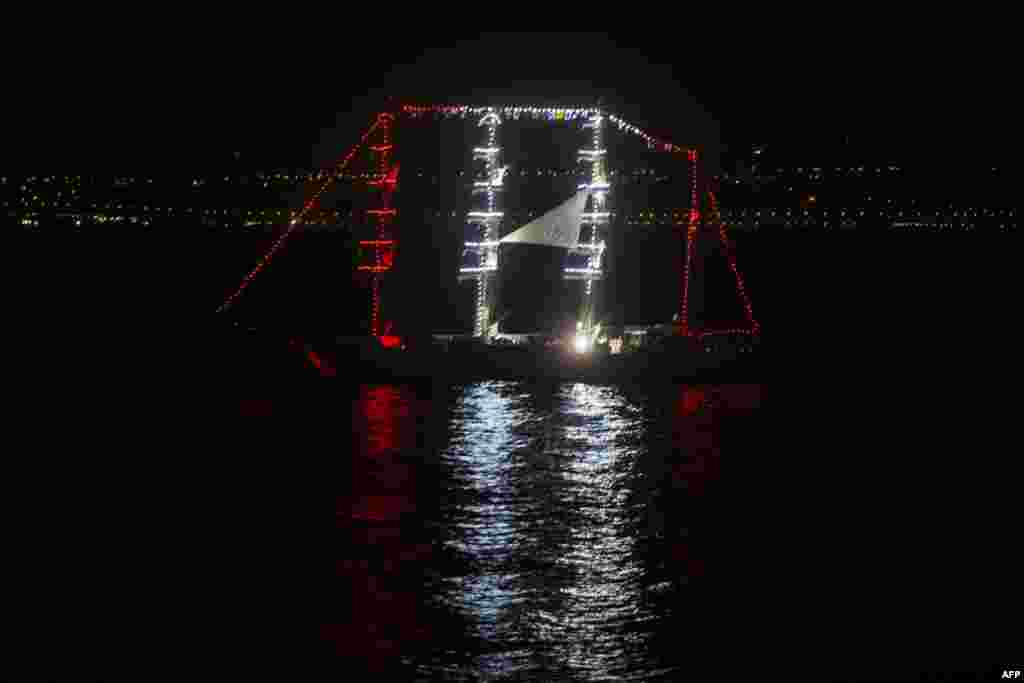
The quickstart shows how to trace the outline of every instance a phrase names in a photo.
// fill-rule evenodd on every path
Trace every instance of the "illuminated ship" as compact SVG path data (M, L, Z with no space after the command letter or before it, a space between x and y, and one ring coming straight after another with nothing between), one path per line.
M387 335L376 337L338 337L333 344L307 345L303 349L310 365L327 377L390 380L552 379L619 382L654 378L687 380L705 376L722 378L726 372L748 381L755 368L756 336L740 332L710 337L680 335L678 320L662 325L605 327L600 321L586 326L581 319L574 330L515 334L501 331L496 320L484 332L448 335L436 334L418 341ZM497 270L498 252L503 245L528 244L572 251L579 250L581 225L586 224L585 211L591 188L585 187L551 210L502 237L485 244L485 264L462 269L465 277ZM592 251L599 257L605 245L599 241Z
M749 381L757 378L757 338L718 339L713 344L697 338L655 334L649 329L650 341L625 348L607 343L606 337L593 341L580 336L561 338L552 334L529 335L533 340L519 343L483 342L478 339L450 337L415 346L407 345L392 349L361 339L339 339L337 344L314 347L308 344L301 346L308 364L322 376L352 381L413 381L417 380L464 381L488 379L505 380L531 380L542 379L617 383L653 379L668 380Z

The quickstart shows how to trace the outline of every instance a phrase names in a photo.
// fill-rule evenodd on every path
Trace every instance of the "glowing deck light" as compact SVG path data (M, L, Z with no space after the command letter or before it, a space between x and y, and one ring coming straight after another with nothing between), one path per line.
M574 341L574 348L577 353L582 354L590 351L591 341L588 336L581 334L577 334Z

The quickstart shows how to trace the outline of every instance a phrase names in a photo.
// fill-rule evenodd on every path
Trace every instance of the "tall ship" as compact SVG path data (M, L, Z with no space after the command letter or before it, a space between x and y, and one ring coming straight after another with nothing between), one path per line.
M295 341L311 365L325 376L375 378L547 378L621 381L655 377L679 379L754 371L761 332L711 185L700 181L698 148L680 148L660 141L602 108L438 107L403 112L412 120L393 126L400 117L381 115L379 131L366 142L375 176L362 206L356 276L369 301L364 333ZM429 239L444 269L426 267L424 230L414 230L434 213ZM419 273L437 271L444 282L442 295ZM427 154L439 135L444 143L440 156ZM716 301L730 299L731 306L713 315ZM445 253L458 254L454 264Z
M271 285L257 285L255 293L285 320L316 298L319 326L301 334L290 332L292 349L301 351L307 365L326 377L395 378L574 378L622 380L641 377L688 378L726 368L754 368L761 331L742 275L753 259L738 250L721 215L715 190L699 171L703 152L699 144L676 145L658 138L600 105L587 107L533 106L406 106L380 113L358 143L328 174L310 181L309 198L241 286L217 310L233 316L257 299L242 294L291 234L303 232L303 247L290 246L286 263L271 270L288 293L270 297ZM349 267L352 276L348 288L337 275Z

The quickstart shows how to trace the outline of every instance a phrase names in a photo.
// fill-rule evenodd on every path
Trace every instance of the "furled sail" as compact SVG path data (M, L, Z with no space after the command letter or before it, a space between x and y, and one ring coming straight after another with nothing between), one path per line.
M581 226L581 218L590 190L582 190L562 204L501 239L500 243L526 243L568 248L578 245Z

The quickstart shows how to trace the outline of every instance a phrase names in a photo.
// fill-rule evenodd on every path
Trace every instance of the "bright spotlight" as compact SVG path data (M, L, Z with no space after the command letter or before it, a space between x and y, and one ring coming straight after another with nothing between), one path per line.
M575 338L574 346L576 353L586 353L590 348L590 339L585 335L577 335Z

